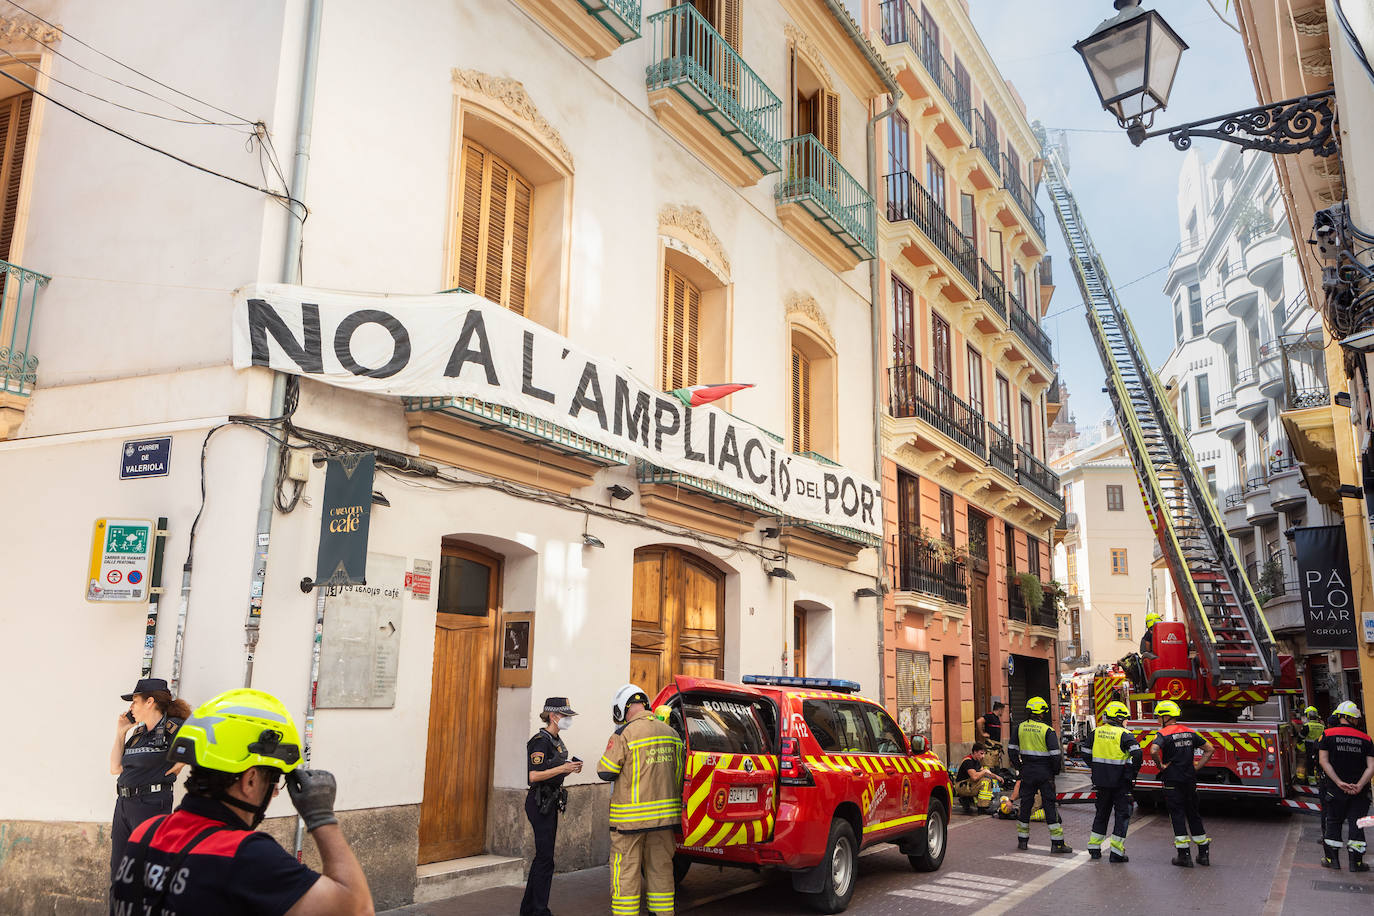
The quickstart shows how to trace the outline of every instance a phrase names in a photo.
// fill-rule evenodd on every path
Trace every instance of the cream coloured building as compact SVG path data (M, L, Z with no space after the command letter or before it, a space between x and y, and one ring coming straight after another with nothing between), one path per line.
M364 862L380 909L440 895L459 879L518 881L531 841L523 815L524 746L546 695L564 695L583 714L566 738L573 754L595 761L610 730L609 699L630 678L654 692L679 672L736 678L749 672L839 675L881 694L876 601L855 591L878 584L878 536L853 527L807 523L721 483L641 461L559 424L471 399L365 395L305 379L294 394L267 369L230 366L233 290L282 280L324 290L399 295L468 289L663 389L734 380L757 385L721 404L739 419L775 433L776 448L876 480L872 262L880 242L868 160L869 118L897 87L879 52L837 0L681 4L613 0L594 14L576 1L419 4L397 22L354 0L226 7L33 1L32 10L60 29L8 10L0 38L8 73L130 135L222 174L303 201L308 220L262 192L190 168L101 130L10 82L6 113L6 372L0 400L0 468L10 531L0 624L15 652L8 682L42 686L44 709L63 711L60 753L49 730L27 730L0 768L11 793L0 816L10 837L0 911L100 912L113 787L104 767L119 697L140 673L149 608L87 602L91 527L97 518L168 519L162 597L150 665L194 704L246 681L277 694L303 719L309 695L317 597L298 586L314 573L325 473L305 460L276 465L260 420L292 409L290 443L307 454L378 449L368 566L389 596L388 674L367 684L382 701L321 705L313 723L312 764L338 773L341 822ZM605 862L607 791L590 769L574 778L557 861L562 869ZM1005 191L989 188L983 208L1004 223L1009 255L1031 278L1041 244ZM120 480L125 442L171 437L167 475ZM100 60L78 37L166 85L127 75L142 95L79 70ZM529 623L526 668L508 671L497 645L507 623ZM1034 351L1011 374L1037 405L1052 371ZM1013 125L1024 169L1030 142L1007 89L993 106ZM279 798L267 823L289 842L291 806ZM338 594L324 599L324 643L346 606ZM400 583L428 567L434 579L428 596ZM105 106L59 81L157 116ZM1004 327L989 336L1020 353L1026 344ZM1008 505L1010 516L1033 528L1030 507ZM366 676L373 657L341 656Z

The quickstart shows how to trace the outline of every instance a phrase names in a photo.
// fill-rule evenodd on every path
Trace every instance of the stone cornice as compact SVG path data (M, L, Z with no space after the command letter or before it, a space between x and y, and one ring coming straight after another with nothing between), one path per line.
M524 122L549 145L571 171L574 158L559 133L538 110L521 81L510 78L500 77L474 70L453 68L452 79L456 86L500 104L517 119Z
M673 227L683 230L703 243L711 255L717 259L724 272L728 275L730 271L730 263L720 239L714 232L702 211L694 206L681 204L663 206L658 213L659 228Z
M786 311L789 316L796 314L802 315L809 319L816 329L824 335L825 341L832 351L836 350L835 338L827 320L816 299L809 295L793 292L786 297Z
M0 42L8 44L30 40L43 45L55 44L62 39L62 31L60 26L50 26L24 15L0 15Z
M834 83L831 77L823 54L820 50L800 28L789 23L785 26L784 31L788 39L792 41L797 51L801 53L818 73L827 90L831 92L835 91Z

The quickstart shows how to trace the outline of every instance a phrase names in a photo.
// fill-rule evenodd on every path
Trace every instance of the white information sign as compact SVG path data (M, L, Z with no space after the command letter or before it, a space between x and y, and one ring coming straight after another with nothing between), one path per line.
M344 586L326 599L320 658L317 704L318 708L369 708L394 707L402 620L402 592L406 576L405 557L368 552L365 585Z
M148 580L155 540L155 526L153 520L137 519L100 518L96 520L92 541L85 600L94 602L144 603L150 597Z
M1363 641L1367 644L1374 644L1374 612L1362 612L1362 623Z

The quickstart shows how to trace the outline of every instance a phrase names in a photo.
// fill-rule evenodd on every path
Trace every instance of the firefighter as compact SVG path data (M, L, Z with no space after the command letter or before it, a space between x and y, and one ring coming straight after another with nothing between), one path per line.
M1363 829L1356 822L1369 813L1371 802L1370 782L1374 774L1374 744L1368 734L1355 727L1361 711L1348 699L1337 706L1334 713L1339 717L1339 725L1326 729L1319 744L1319 761L1323 774L1321 795L1324 830L1324 867L1339 869L1339 853L1343 825L1348 823L1349 838L1346 844L1349 852L1351 872L1368 872L1370 867L1362 860L1366 847Z
M1149 612L1145 617L1146 629L1140 641L1140 655L1142 660L1156 659L1158 657L1154 650L1154 627L1162 619L1162 615L1156 612Z
M1031 816L1036 792L1040 794L1046 823L1051 837L1051 854L1069 853L1073 851L1064 841L1063 825L1057 813L1054 778L1062 769L1062 758L1057 736L1052 728L1044 721L1048 718L1049 706L1045 698L1033 697L1025 704L1030 717L1021 723L1008 749L1012 762L1020 770L1020 809L1017 830L1019 850L1028 849Z
M1304 721L1299 731L1300 741L1297 749L1305 755L1305 774L1308 785L1318 785L1320 774L1318 768L1318 749L1324 733L1325 725L1316 706L1307 706L1304 711Z
M969 754L961 763L956 773L954 791L965 814L973 814L975 803L980 813L991 814L993 787L996 777L995 773L985 765L986 757L986 747L980 742L975 742L972 746Z
M651 914L672 914L674 907L674 832L680 823L684 746L675 729L649 713L648 695L635 684L626 684L614 695L612 717L618 725L596 767L601 779L614 782L610 802L612 916L639 916L641 896L645 897Z
M1107 723L1090 732L1084 745L1083 757L1090 764L1096 797L1096 810L1088 846L1091 859L1101 859L1101 847L1110 818L1114 814L1114 827L1110 845L1109 862L1122 863L1129 861L1124 846L1130 818L1132 794L1135 779L1143 760L1143 754L1133 731L1122 726L1129 715L1129 708L1121 701L1111 701L1103 711Z
M1175 856L1171 861L1176 866L1193 868L1190 843L1197 845L1197 865L1210 866L1210 841L1198 811L1197 771L1206 766L1214 751L1213 745L1196 732L1178 723L1182 710L1174 701L1164 700L1157 703L1154 711L1162 726L1150 748L1151 756L1160 771L1164 797L1174 831ZM1201 749L1201 757L1195 760L1197 749Z

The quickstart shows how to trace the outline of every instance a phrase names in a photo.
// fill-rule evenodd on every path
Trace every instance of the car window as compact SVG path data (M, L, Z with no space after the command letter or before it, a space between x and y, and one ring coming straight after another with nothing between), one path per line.
M877 752L881 754L906 754L906 747L902 734L890 717L881 709L875 706L865 705L863 709L864 715L875 738Z
M873 738L865 718L863 706L857 703L830 701L839 732L840 744L839 752L850 753L875 753Z
M682 709L686 724L688 748L694 752L744 754L764 754L772 752L771 730L772 714L768 702L761 698L688 695L683 698Z
M842 750L840 728L835 719L834 713L829 702L821 700L804 700L803 705L803 717L807 727L821 749L830 752L838 752Z

